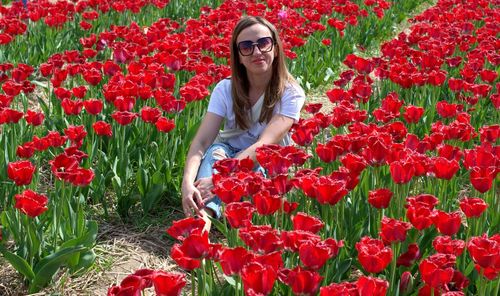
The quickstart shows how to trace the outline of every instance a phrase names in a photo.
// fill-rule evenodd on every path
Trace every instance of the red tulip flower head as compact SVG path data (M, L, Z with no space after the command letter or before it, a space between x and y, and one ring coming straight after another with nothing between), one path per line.
M247 227L251 225L252 217L255 211L255 207L249 202L234 202L227 205L225 209L224 214L227 220L231 227L236 228Z
M439 232L445 235L451 236L455 234L459 231L461 223L461 217L459 212L455 212L449 213L442 211L436 210L433 219L434 224L437 228Z
M182 289L186 284L185 275L176 273L157 272L152 278L153 285L157 296L177 296L181 295Z
M92 126L94 130L95 133L100 136L104 136L111 137L112 135L112 127L110 124L103 121L96 121Z
M381 223L381 230L380 235L383 240L390 243L397 242L404 242L406 239L406 235L407 231L411 229L412 225L409 223L387 217L383 217Z
M316 295L320 287L320 284L323 279L317 272L302 269L299 267L292 269L284 269L280 270L279 275L279 280L291 287L294 295Z
M422 280L428 285L434 288L439 288L452 281L454 272L453 266L455 265L456 258L454 255L444 254L439 254L439 253L430 256L422 261L419 266L419 270L421 275Z
M224 248L219 251L219 261L221 265L223 271L225 275L230 276L236 274L240 274L243 267L253 259L253 254L249 252L245 248L241 247L237 247L233 249L229 248Z
M471 218L476 218L480 217L483 212L487 209L488 205L483 199L479 198L463 198L460 202L460 206L461 210L465 213L466 217Z
M399 256L397 259L397 266L403 266L410 267L415 261L419 259L421 255L420 252L418 245L413 243L409 245L407 251Z
M273 288L275 282L277 278L277 272L270 266L261 264L256 262L253 262L246 265L241 272L241 276L243 283L244 290L246 295L266 295L270 294Z
M361 264L366 271L372 273L378 273L384 270L392 260L393 254L391 248L385 246L382 240L375 239L365 236L355 246L358 252L358 259Z
M324 224L320 219L312 216L310 216L302 212L298 212L295 216L292 216L293 229L298 230L309 231L313 233L317 233L323 228Z
M465 242L461 240L453 240L451 237L447 236L439 236L434 239L433 244L434 249L439 253L445 254L449 254L453 255L457 257L461 255L465 247Z
M33 176L34 172L36 168L30 161L25 160L21 161L13 162L9 163L7 167L7 174L9 178L14 181L17 186L27 185L31 183Z
M360 296L385 296L389 285L388 281L377 278L362 276L357 280L357 290Z
M467 245L468 251L474 262L482 268L493 268L497 270L497 272L500 271L500 235L497 234L489 238L486 234L479 237L475 237L471 238Z
M375 208L380 209L387 208L393 195L393 194L389 189L385 188L382 188L378 189L369 191L368 202Z
M206 221L192 217L188 217L183 219L175 221L172 224L167 230L167 233L174 238L181 241L185 238L192 234L201 234L202 231Z
M36 193L31 190L26 190L21 194L16 194L15 197L16 202L15 207L25 214L32 218L37 217L48 209L47 208L48 198L44 195Z

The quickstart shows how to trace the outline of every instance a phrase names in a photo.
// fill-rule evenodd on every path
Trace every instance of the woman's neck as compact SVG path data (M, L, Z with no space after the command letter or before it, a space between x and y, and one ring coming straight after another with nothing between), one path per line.
M261 91L265 91L271 79L272 72L268 72L270 73L266 73L257 75L252 75L248 73L248 78L250 89L253 90L261 92Z

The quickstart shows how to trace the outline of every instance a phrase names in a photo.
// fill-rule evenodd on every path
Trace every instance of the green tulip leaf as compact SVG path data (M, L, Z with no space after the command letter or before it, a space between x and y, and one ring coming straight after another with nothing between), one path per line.
M0 245L0 252L9 263L20 273L24 275L27 279L31 281L34 279L35 275L32 269L26 260L16 254L13 253L9 251L3 246Z
M87 249L86 247L76 246L74 247L69 247L61 249L55 253L47 256L40 260L36 265L34 269L35 275L30 285L29 290L30 293L34 293L38 291L46 285L52 278L62 265L64 265L72 255Z

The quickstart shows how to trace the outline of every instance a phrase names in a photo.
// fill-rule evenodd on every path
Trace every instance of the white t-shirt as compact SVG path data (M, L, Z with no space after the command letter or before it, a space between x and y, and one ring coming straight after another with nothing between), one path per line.
M211 112L224 118L224 132L237 130L236 127L235 115L233 111L233 102L231 92L231 79L224 79L217 84L211 95L207 112ZM301 110L305 100L305 96L304 92L300 86L291 83L286 86L280 102L274 107L273 114L280 114L292 118L296 123L299 119ZM233 147L239 149L245 149L256 142L267 125L267 122L259 123L257 118L255 123L247 130L234 133L235 135L223 140ZM290 141L290 136L288 133L280 144L283 145L289 145ZM252 108L260 108L263 102L263 94Z

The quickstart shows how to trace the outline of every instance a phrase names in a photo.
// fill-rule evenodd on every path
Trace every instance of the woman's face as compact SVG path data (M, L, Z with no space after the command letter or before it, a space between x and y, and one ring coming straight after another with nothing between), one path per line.
M240 50L238 51L240 63L244 65L248 74L263 74L272 71L272 64L277 54L270 30L265 26L261 24L256 24L242 30L235 41ZM264 52L270 48L272 48L269 52ZM264 50L262 52L259 48L259 46ZM245 55L241 55L243 50ZM249 54L252 50L253 47L253 53ZM273 42L270 44L267 42ZM261 44L258 46L257 43Z

